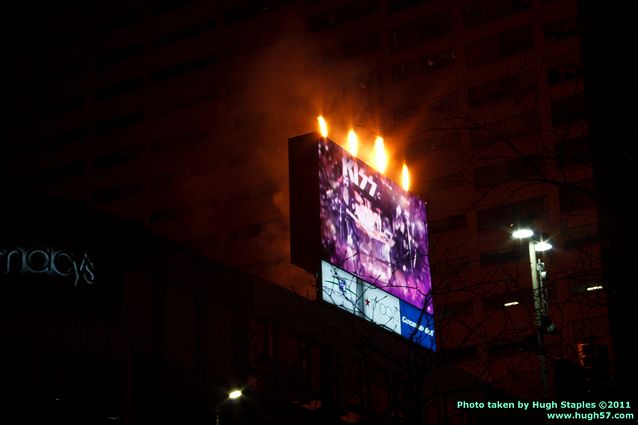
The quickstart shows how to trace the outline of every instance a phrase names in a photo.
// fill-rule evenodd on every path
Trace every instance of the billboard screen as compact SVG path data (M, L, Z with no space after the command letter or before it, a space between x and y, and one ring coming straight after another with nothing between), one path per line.
M319 161L318 167L320 198L321 246L323 259L412 305L421 309L425 304L427 313L434 314L430 297L431 281L428 257L428 244L425 203L416 196L402 189L398 184L387 178L328 139L323 139L318 143Z
M355 315L411 340L424 347L434 351L436 350L433 319L432 315L368 283L357 277L322 260L321 275L321 297L323 301L337 306Z

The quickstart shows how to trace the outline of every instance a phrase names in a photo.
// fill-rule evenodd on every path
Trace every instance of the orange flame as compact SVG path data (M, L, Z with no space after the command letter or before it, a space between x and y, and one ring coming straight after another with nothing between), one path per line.
M377 136L375 141L374 148L374 156L375 168L382 173L384 173L388 165L388 156L385 149L384 145L384 141L381 136Z
M402 186L405 191L408 191L410 187L410 178L409 171L407 166L404 162L402 168L401 180Z
M327 124L323 116L319 115L317 118L319 125L320 134L321 134L323 138L327 138L328 134L328 129Z
M358 138L354 130L350 129L347 136L348 151L354 156L358 155L357 154L358 148Z

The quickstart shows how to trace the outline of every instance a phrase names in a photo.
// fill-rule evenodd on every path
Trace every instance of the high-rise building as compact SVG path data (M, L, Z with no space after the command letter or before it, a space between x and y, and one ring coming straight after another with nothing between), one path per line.
M354 128L367 147L376 135L383 135L390 153L389 175L395 175L404 160L411 168L414 191L428 203L430 250L439 344L443 352L477 376L521 397L539 397L544 375L551 395L563 375L553 369L564 362L575 366L585 381L606 381L613 352L609 333L588 131L585 110L578 6L574 0L478 0L474 1L410 0L247 1L217 2L183 0L86 3L82 5L47 4L14 6L11 23L10 133L4 182L10 191L52 194L83 200L87 205L137 222L148 229L220 261L261 276L312 300L316 296L315 277L289 264L289 239L287 139L314 130L316 115L323 114L329 122L332 140L345 143L347 130ZM529 224L555 248L539 257L548 270L544 346L539 348L527 244L511 239L511 225ZM593 363L583 358L584 343L594 355Z

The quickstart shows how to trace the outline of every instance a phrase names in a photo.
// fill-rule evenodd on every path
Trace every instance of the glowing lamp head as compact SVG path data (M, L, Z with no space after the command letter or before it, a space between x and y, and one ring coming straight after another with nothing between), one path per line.
M229 392L228 397L230 399L235 400L241 397L242 395L242 391L238 389L236 389Z
M358 138L354 130L350 129L347 136L347 148L350 153L354 156L356 156L358 151Z
M549 243L545 241L543 241L536 243L534 246L535 251L539 252L543 252L548 250L552 248L552 245Z
M520 228L511 233L513 238L522 239L528 238L532 237L534 233L531 229L525 228Z
M402 171L401 178L402 186L405 191L408 191L410 187L410 177L408 168L406 164L404 163L402 167Z
M323 116L319 115L317 118L319 126L319 131L321 135L324 139L328 137L328 129L327 124Z
M379 172L384 173L387 168L388 162L388 156L385 150L384 141L381 136L377 136L375 141L374 148L374 166Z

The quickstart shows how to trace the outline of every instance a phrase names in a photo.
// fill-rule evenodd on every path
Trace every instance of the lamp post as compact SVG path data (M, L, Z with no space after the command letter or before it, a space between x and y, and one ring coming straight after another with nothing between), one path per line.
M536 253L551 249L552 245L544 241L536 241L532 239L534 233L531 229L525 228L515 230L512 234L513 237L519 239L528 239L528 250L531 272L536 331L539 350L543 397L548 399L548 384L546 358L544 349L543 328L544 321L547 316L547 300L545 294L545 289L542 284L545 275L544 264L537 260Z

